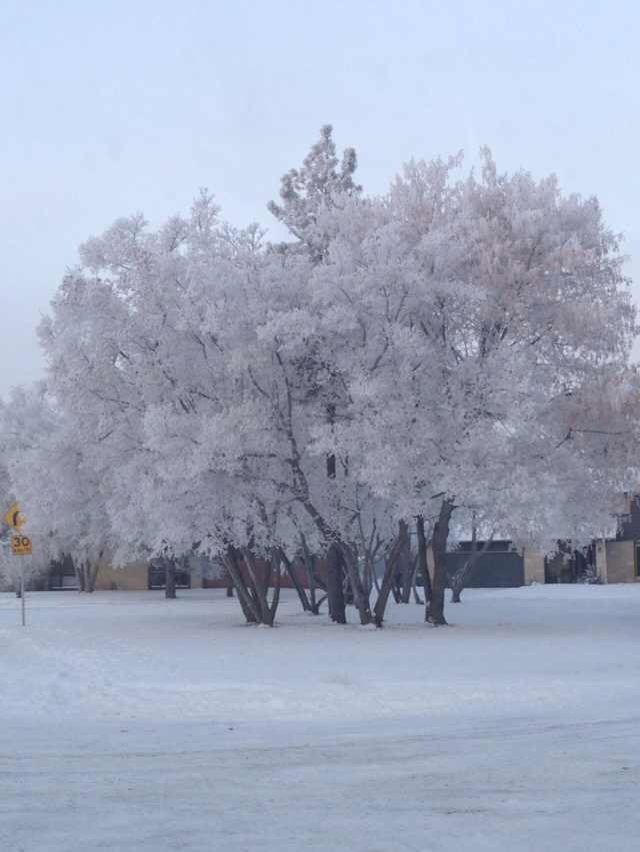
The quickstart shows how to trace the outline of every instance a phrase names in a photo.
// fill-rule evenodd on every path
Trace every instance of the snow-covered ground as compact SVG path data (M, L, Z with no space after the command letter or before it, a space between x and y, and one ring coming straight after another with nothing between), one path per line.
M423 625L419 606L393 606L384 631L329 625L325 616L304 616L289 592L285 596L278 629L244 627L238 606L218 591L187 591L172 603L156 593L37 593L28 597L28 627L20 627L18 602L10 595L0 595L0 849L4 852L54 852L195 850L205 852L302 852L306 850L365 852L519 850L623 852L640 847L640 586L542 586L519 589L466 591L462 605L447 608L453 627L434 630Z

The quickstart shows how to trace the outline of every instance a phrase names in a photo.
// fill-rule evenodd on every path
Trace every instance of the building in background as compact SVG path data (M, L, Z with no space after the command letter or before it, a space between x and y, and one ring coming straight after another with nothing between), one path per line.
M511 540L493 540L479 557L472 573L465 585L471 588L507 588L545 582L545 555L528 548L519 548ZM447 571L450 577L465 566L471 555L472 549L472 541L461 541L457 548L447 553ZM477 543L477 549L482 550L486 544L481 541Z
M627 583L640 581L640 495L636 494L625 495L625 503L624 512L617 517L617 529L615 537L608 538L604 537L594 542L595 557L598 576L603 583Z

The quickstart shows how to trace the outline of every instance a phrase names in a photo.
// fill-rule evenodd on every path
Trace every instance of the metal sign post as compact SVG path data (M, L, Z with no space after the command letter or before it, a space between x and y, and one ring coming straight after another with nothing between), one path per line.
M25 574L24 563L25 557L31 558L32 554L32 546L31 541L27 536L21 535L14 535L12 541L12 550L14 555L22 557L20 564L20 586L21 608L21 613L22 627L26 626L26 605Z
M25 627L26 625L26 606L25 597L26 599L24 576L24 561L21 561L20 565L21 567L20 583L21 595L21 614L22 626Z
M32 553L32 543L29 537L21 534L20 530L26 524L26 518L22 515L19 504L13 503L3 518L5 522L13 531L11 544L13 555L23 557L31 557ZM24 559L20 564L20 583L21 615L22 627L26 626L25 578L24 563Z

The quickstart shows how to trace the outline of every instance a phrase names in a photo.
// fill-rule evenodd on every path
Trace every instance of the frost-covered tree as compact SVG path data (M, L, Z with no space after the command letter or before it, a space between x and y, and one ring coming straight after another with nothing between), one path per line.
M326 253L331 234L320 225L319 218L322 210L339 203L341 199L361 192L361 186L354 182L354 175L357 168L357 157L355 149L351 147L345 149L340 161L337 155L332 126L328 124L321 127L319 140L312 146L299 169L293 168L281 177L280 202L271 201L267 207L275 217L285 225L296 241L293 245L281 245L281 250L301 249L309 254L318 263Z
M11 537L14 530L5 523L4 516L15 501L14 495L7 465L8 453L5 437L0 430L0 589L9 588L16 590L19 588L19 580L21 567L19 561L11 552ZM2 421L4 410L4 405L0 399L0 422Z
M213 200L201 195L187 220L174 219L158 233L149 232L140 217L118 221L101 237L89 241L82 249L83 266L66 279L54 303L52 319L43 325L42 338L51 364L50 380L55 396L76 411L76 427L108 488L107 506L123 552L178 555L194 547L231 560L225 566L236 582L240 602L249 605L231 554L237 550L250 577L259 575L253 559L278 565L274 578L301 547L321 552L339 540L363 622L371 618L358 567L372 546L372 497L354 477L348 477L344 462L333 477L327 477L326 460L315 448L314 426L335 399L337 379L319 341L314 340L315 317L310 311L313 261L304 254L278 255L264 249L255 227L239 232L219 222ZM260 584L253 581L253 596L262 599ZM377 533L383 533L382 513L377 515Z
M349 397L349 414L337 429L324 428L324 446L336 445L355 476L395 504L400 515L432 516L434 565L431 616L435 623L444 623L445 552L452 515L457 506L490 507L498 484L544 527L544 505L537 498L545 484L562 491L562 474L581 466L610 494L620 472L619 459L611 452L613 431L606 415L594 428L593 400L608 375L625 370L634 329L634 313L624 279L617 238L604 226L597 202L561 194L554 178L536 181L526 173L500 176L486 151L481 177L451 180L459 161L410 164L384 199L358 199L327 214L337 220L327 262L316 270L318 311ZM633 444L636 436L629 419L623 430Z
M58 397L82 412L76 426L109 489L108 512L119 537L118 557L143 554L175 558L195 548L229 560L226 566L237 585L238 597L250 620L272 623L275 606L267 603L263 569L266 561L277 584L281 568L282 531L289 523L281 495L270 482L283 474L270 468L284 463L272 447L263 397L254 390L251 349L259 347L252 320L265 312L257 284L268 255L260 250L256 229L238 232L218 223L213 200L202 194L188 219L173 218L159 233L149 233L140 217L119 221L100 238L89 241L82 249L83 267L67 279L56 300L52 320L43 326L42 335L51 366L50 380ZM259 569L255 561L260 555L264 560ZM243 576L252 578L248 591ZM236 570L240 558L244 571Z
M197 550L224 560L248 620L273 624L281 574L298 552L327 555L332 618L344 621L343 574L362 623L381 623L399 563L406 558L407 528L416 524L420 570L426 575L427 536L434 552L428 615L434 624L444 623L445 554L454 512L513 529L523 538L541 541L572 519L557 494L591 494L582 528L605 510L605 498L623 482L626 444L635 442L635 377L626 370L629 347L635 327L615 236L605 228L597 202L561 194L554 179L536 181L527 174L500 175L486 151L481 176L455 177L462 160L409 163L384 197L364 197L352 181L354 158L339 171L329 131L302 167L283 184L283 204L274 209L298 239L297 248L274 253L255 226L239 231L222 222L212 198L202 193L186 218L175 217L153 232L140 215L123 219L81 248L81 264L62 284L41 334L50 365L49 389L65 418L73 417L75 437L100 486L119 554L176 557ZM602 404L603 392L619 374L629 382L623 404ZM375 605L371 603L373 562L384 557L386 567Z
M62 411L42 383L28 389L16 388L1 412L0 427L12 492L18 498L28 520L28 532L33 541L34 553L33 562L45 570L53 559L67 557L72 559L80 591L93 592L100 564L107 554L112 543L112 532L105 506L101 481L92 464L73 418Z

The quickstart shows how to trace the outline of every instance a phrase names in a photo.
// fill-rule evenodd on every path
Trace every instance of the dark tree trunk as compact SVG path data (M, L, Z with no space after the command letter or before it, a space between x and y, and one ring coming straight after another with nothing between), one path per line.
M429 610L431 599L431 580L429 572L427 554L427 542L425 532L424 516L418 515L416 520L416 524L418 547L418 571L423 575L423 583L425 603L425 621L429 621Z
M327 553L327 593L329 612L332 621L341 624L346 624L346 610L343 583L343 571L342 560L339 547L335 542L329 546Z
M375 565L374 563L371 568L371 575L373 586L378 594L380 593L381 589L381 585L376 572Z
M224 559L224 563L230 577L237 593L237 597L244 614L247 623L254 624L259 622L259 615L253 599L243 577L240 564L240 556L234 547L228 546Z
M289 559L287 558L285 553L281 551L280 553L280 557L285 566L287 573L298 596L304 612L311 611L311 605L305 589L299 581L295 567Z
M92 565L91 563L87 563L86 568L86 592L93 593L95 589L97 579L98 567L97 563Z
M342 547L343 563L346 567L352 591L354 604L358 610L361 624L366 625L372 622L372 615L370 607L369 596L365 590L364 586L361 579L358 566L357 557L352 551L345 546Z
M86 591L92 594L95 590L98 573L101 561L105 551L100 551L97 559L92 563L87 561L86 566Z
M329 614L332 621L341 624L346 624L346 609L344 587L344 573L342 559L339 546L336 542L332 542L329 546L326 557L327 561L327 595ZM336 455L331 453L326 456L326 472L329 479L336 480ZM335 419L336 408L334 404L328 404L326 410L328 423L333 426Z
M271 604L268 607L268 621L264 622L273 627L275 623L275 618L280 598L281 582L281 570L280 557L284 555L281 550L280 553L273 556L272 561L273 591ZM267 587L265 594L266 599L266 595Z
M401 587L399 591L399 602L406 604L410 602L413 570L413 566L411 556L411 549L408 525L403 519L399 523L399 534L400 545L398 573Z
M165 599L176 599L176 563L174 558L167 558L164 560L165 574Z
M79 592L84 592L85 588L85 575L83 566L79 563L75 563L74 566L77 582Z
M420 597L417 587L417 556L416 558L416 565L413 577L412 586L414 598L415 603L419 605L423 605L423 601Z
M280 596L281 577L280 554L276 552L272 553L267 564L267 570L262 569L251 551L245 548L242 552L244 561L250 580L252 595L258 618L258 622L270 627L274 626L276 613ZM273 579L273 591L271 603L269 603L268 594Z
M309 588L310 612L315 615L319 614L319 604L316 591L317 588L317 584L315 572L315 557L307 553L305 548L304 559Z
M395 603L399 604L401 601L401 591L402 587L401 583L400 572L396 561L396 566L394 570L393 581L392 580L391 590Z
M325 595L318 600L317 595L317 587L326 591L326 586L316 575L316 557L310 553L305 536L301 533L301 540L303 559L309 586L309 598L310 612L315 615L319 614L320 606L327 596Z
M374 622L377 627L382 627L387 604L394 582L397 566L399 543L398 539L396 539L385 561L385 569L379 593L374 608Z
M375 576L375 559L369 552L365 552L365 566L363 582L368 595L370 596L373 590L375 584L376 590L379 591L379 584L375 583L376 577Z
M78 591L82 592L86 591L86 573L84 563L78 561L74 559L73 561L73 565L77 580L78 584Z
M263 580L260 576L260 572L252 554L248 549L243 549L242 554L243 561L249 576L249 585L252 599L255 605L258 618L258 623L269 623L268 605L265 589L269 588L272 570L271 562L269 565L268 576Z
M336 475L336 455L330 452L326 457L326 470L328 478L335 479ZM332 427L335 423L336 409L336 405L331 403L326 406L327 421Z
M442 501L438 518L435 524L432 541L434 562L431 603L429 612L431 624L438 626L447 624L444 614L445 591L447 582L446 561L446 552L450 521L453 510L453 502L447 498Z
M234 588L233 581L228 571L225 568L226 592L226 597L231 599L234 595Z

